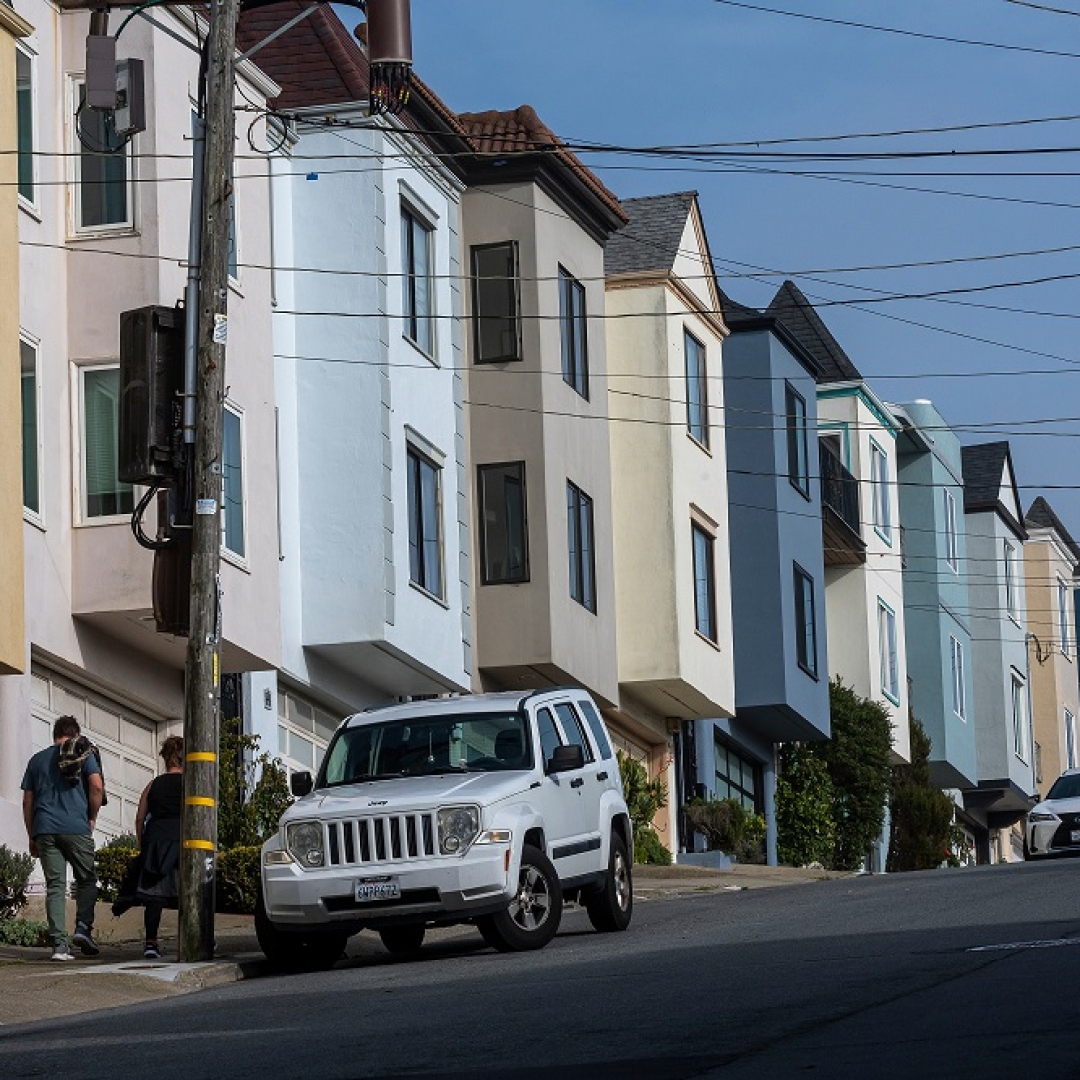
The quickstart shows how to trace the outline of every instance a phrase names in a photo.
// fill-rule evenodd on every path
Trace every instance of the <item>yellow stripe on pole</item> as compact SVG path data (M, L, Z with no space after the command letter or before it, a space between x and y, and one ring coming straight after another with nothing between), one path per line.
M216 848L212 842L204 840L184 840L182 843L183 848L190 849L204 850L213 852Z
M184 799L186 805L193 806L200 806L213 808L216 804L216 800L210 797L192 796Z
M185 761L208 762L216 762L218 756L213 752L193 752L185 754Z

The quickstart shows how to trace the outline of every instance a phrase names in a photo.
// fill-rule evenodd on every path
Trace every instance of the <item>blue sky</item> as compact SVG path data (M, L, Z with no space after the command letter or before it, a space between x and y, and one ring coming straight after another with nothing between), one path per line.
M546 0L412 0L416 70L458 112L532 104L547 124L566 139L640 145L773 139L1058 117L1080 112L1080 18L1003 0L905 0L904 4L855 0L747 0L767 6L930 33L1078 54L1060 57L919 39L780 16L705 0ZM796 167L862 172L843 181L756 172L666 160L584 158L620 197L697 189L723 288L741 302L764 306L786 273L815 301L864 299L869 288L897 294L963 288L1080 272L1080 251L906 270L800 274L806 271L1023 252L1080 244L1079 177L1036 177L1031 171L1080 171L1079 154L846 163ZM1077 485L1079 423L1059 419L1080 414L1080 359L1077 279L953 296L966 304L910 299L870 305L877 315L843 306L818 308L840 342L882 398L894 401L931 398L967 443L1009 438L1025 505L1042 492L1080 540L1080 492L1052 487ZM893 151L1080 146L1080 121L825 145L814 149ZM1047 206L864 186L851 180L930 188L1076 206ZM1019 171L1030 175L1000 177L941 175L957 171ZM1000 311L1001 306L1072 315L1068 318ZM1080 0L1044 0L1051 7L1080 9ZM971 336L1001 342L1030 352L973 341ZM940 331L911 326L899 318L934 325ZM880 176L889 171L936 175Z

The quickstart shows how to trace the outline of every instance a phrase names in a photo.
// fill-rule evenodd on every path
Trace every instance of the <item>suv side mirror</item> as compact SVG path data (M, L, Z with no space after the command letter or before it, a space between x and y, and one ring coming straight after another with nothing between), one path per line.
M549 774L580 769L584 767L584 753L581 745L562 745L555 747L545 769Z
M302 797L310 793L314 787L314 782L311 773L307 771L294 772L290 776L290 789L292 794L297 797Z

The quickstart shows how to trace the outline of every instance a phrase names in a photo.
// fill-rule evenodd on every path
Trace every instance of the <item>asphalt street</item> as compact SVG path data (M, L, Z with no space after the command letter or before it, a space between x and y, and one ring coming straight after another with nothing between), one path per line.
M606 936L593 933L581 912L568 912L558 938L539 954L498 955L468 930L425 948L417 959L402 960L371 953L318 975L262 977L184 997L0 1031L0 1076L131 1077L531 1077L552 1074L598 1078L754 1077L909 1078L1080 1077L1080 865L1077 861L825 881L803 886L640 902L628 933Z

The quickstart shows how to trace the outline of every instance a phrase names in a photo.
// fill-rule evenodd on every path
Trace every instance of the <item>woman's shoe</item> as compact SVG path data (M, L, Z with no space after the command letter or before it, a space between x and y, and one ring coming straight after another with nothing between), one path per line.
M144 948L144 959L151 960L160 959L160 953L159 953L156 941L146 941Z

